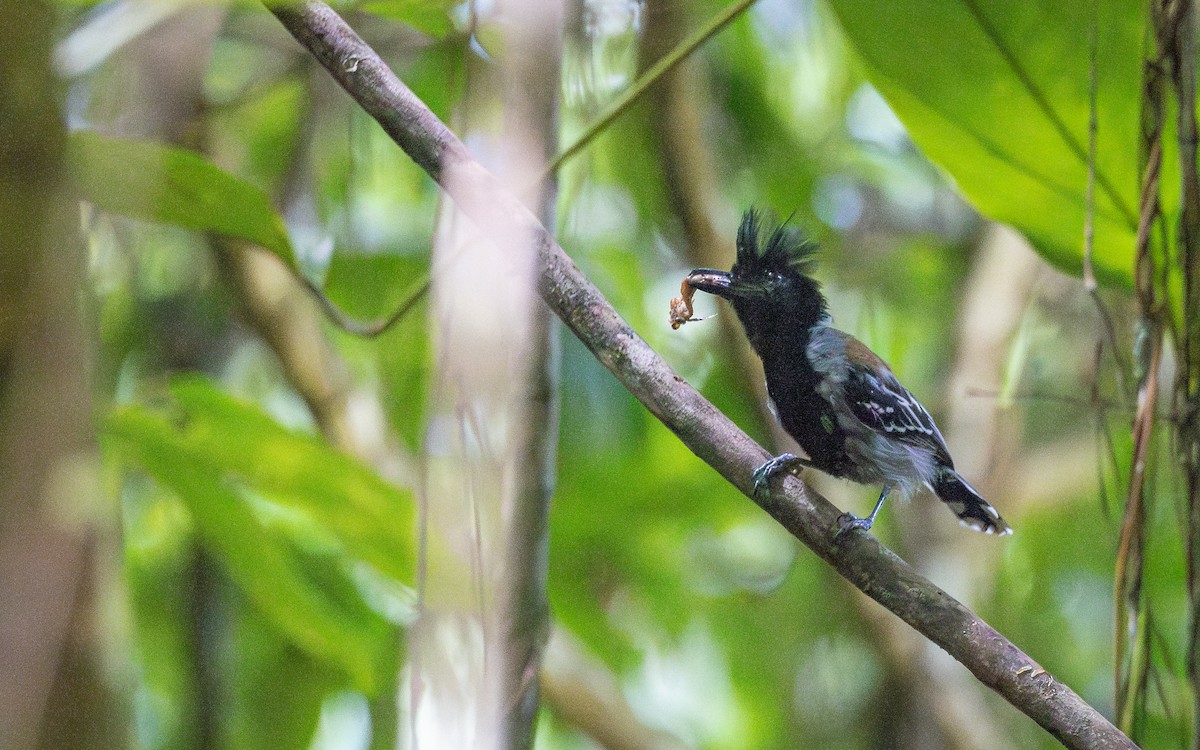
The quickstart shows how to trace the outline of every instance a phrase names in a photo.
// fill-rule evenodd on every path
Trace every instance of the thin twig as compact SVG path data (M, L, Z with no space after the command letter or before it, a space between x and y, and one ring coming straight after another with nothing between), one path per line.
M645 71L636 82L615 99L577 139L547 165L546 174L553 174L569 159L583 149L644 94L663 76L688 57L707 40L719 32L753 4L756 0L738 0L715 16L704 26Z
M1008 395L998 390L975 387L967 387L963 394L969 397L1004 399L1008 401L1030 403L1056 403L1086 409L1097 408L1122 414L1132 417L1137 413L1136 408L1127 406L1116 400L1102 398L1097 395L1089 398L1083 398L1064 394L1046 393L1028 393ZM1176 418L1168 411L1157 410L1155 414L1156 418L1170 422Z
M1095 187L1096 165L1096 147L1098 126L1097 107L1098 78L1097 65L1098 59L1097 18L1097 0L1092 0L1089 21L1089 101L1087 178L1085 196L1083 276L1086 290L1093 295L1103 314L1108 318L1101 301L1095 294L1097 284L1093 268Z
M1100 294L1093 267L1096 164L1098 125L1098 0L1092 0L1089 21L1089 101L1087 179L1085 195L1083 275L1085 288L1093 300L1101 319L1111 353L1115 363L1118 387L1123 398L1127 400L1130 396L1126 380L1126 368L1117 339L1113 318Z
M1145 671L1149 669L1148 657L1141 652L1144 645L1145 608L1142 599L1142 587L1145 539L1146 491L1146 467L1154 422L1154 410L1157 400L1159 373L1162 356L1162 334L1155 332L1149 370L1139 389L1137 414L1133 424L1133 458L1115 566L1114 591L1116 626L1116 654L1118 659L1116 703L1123 731L1129 732L1133 727L1133 707L1144 699ZM1123 675L1121 668L1130 631L1137 637L1127 671Z
M1072 749L1127 748L1136 747L1098 712L970 610L920 575L868 534L837 538L839 510L794 478L786 479L779 491L754 497L752 471L771 456L671 369L621 317L584 276L532 214L469 154L468 150L327 5L311 0L296 6L271 6L271 11L357 101L430 173L474 222L492 232L530 236L539 249L538 289L544 301L643 405L677 435L685 445L859 588L952 655L978 678Z
M1179 176L1178 269L1174 268L1182 277L1182 305L1168 307L1171 284L1161 282L1159 319L1165 318L1173 325L1178 360L1174 393L1179 420L1177 424L1178 453L1185 475L1187 518L1187 586L1190 607L1188 628L1187 673L1192 689L1192 748L1200 748L1200 423L1196 420L1200 405L1200 278L1200 174L1197 164L1198 128L1196 115L1197 79L1195 64L1196 8L1191 0L1162 0L1152 3L1156 34L1160 55L1168 59L1175 104ZM1163 243L1164 255L1171 244ZM1170 263L1169 256L1161 265Z
M1165 112L1162 72L1167 49L1159 44L1157 56L1144 62L1143 98L1140 164L1142 172L1134 262L1135 292L1139 305L1139 325L1142 333L1153 329L1152 350L1143 354L1143 337L1135 341L1134 374L1137 380L1137 411L1133 423L1133 450L1114 570L1114 679L1116 708L1120 727L1127 732L1133 732L1136 706L1142 702L1144 680L1139 673L1139 661L1145 617L1142 589L1145 537L1145 459L1152 431L1161 347L1161 331L1154 322L1156 306L1153 256L1150 250L1151 231L1161 214L1159 191L1162 156L1162 136ZM1159 6L1153 2L1152 16L1156 29L1161 31Z
M394 311L386 316L372 321L361 321L351 317L342 310L314 283L301 274L297 274L298 279L319 305L329 320L341 330L361 337L374 338L386 332L412 310L430 290L430 275L427 273L414 284L413 289Z

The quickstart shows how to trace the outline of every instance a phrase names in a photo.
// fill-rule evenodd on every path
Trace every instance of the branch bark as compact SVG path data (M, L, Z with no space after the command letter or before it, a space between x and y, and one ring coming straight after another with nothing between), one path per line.
M587 653L562 628L555 628L547 646L542 677L542 691L556 714L591 737L597 745L608 750L686 750L688 746L678 738L667 732L651 728L642 722L626 699L614 675Z
M271 7L284 26L434 179L478 225L490 231L526 232L538 246L538 291L552 310L635 397L702 459L743 492L752 498L752 470L770 456L680 377L634 332L567 256L532 214L474 159L458 138L408 89L330 7L311 0L302 4ZM836 541L838 509L791 477L778 490L755 500L764 510L856 586L948 652L977 677L1070 748L1131 748L1136 746L1100 714L962 604L925 579L869 535L857 534Z

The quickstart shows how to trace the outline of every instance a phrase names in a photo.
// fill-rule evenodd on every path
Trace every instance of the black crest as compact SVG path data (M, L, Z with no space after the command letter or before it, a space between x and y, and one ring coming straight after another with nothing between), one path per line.
M747 276L771 272L785 274L789 272L803 276L809 276L815 267L815 253L819 246L807 238L801 229L785 221L777 224L773 215L764 213L756 209L750 209L744 215L737 235L737 261L733 273Z

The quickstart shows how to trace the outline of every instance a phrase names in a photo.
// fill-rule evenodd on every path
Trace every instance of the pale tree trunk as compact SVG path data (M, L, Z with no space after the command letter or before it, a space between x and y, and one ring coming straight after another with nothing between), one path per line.
M538 668L549 625L546 592L549 499L552 491L556 437L555 329L536 291L537 258L533 235L498 233L485 235L447 203L432 260L432 303L437 374L426 441L427 479L423 495L425 544L421 615L412 633L412 707L417 747L522 748L531 746L538 701ZM556 148L556 114L562 15L560 6L526 0L507 0L481 23L497 25L504 41L496 53L500 64L471 67L460 129L492 168L547 225L553 226L554 188L539 177Z
M0 747L10 750L37 748L121 748L129 741L119 686L109 685L112 663L106 658L107 642L98 612L104 577L115 558L101 529L113 526L113 510L100 503L89 391L90 354L83 323L84 248L77 235L78 207L64 192L64 129L58 109L58 86L50 65L56 11L51 3L13 2L0 13L0 88L5 98L0 115L0 223L5 235L0 253Z

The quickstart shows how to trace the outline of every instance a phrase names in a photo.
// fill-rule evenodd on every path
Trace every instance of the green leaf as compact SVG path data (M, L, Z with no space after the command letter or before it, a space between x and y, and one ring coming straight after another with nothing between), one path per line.
M393 676L396 647L395 626L368 606L351 574L352 559L346 553L369 560L390 574L410 569L411 550L406 549L407 536L395 532L398 523L380 520L386 515L404 518L404 511L395 512L400 494L369 472L327 449L318 451L301 436L286 431L249 406L219 394L209 385L187 380L177 386L187 413L177 420L135 405L117 410L106 419L102 435L124 460L143 469L157 482L178 496L191 514L197 534L245 594L282 635L305 652L342 670L359 690L372 695ZM265 522L260 494L292 501L294 508L331 527L347 549L333 553L287 527ZM372 524L397 535L389 543L390 562L384 556L382 535ZM338 490L343 500L335 512L331 505Z
M122 579L127 590L137 648L140 700L153 720L143 722L138 746L147 750L162 750L195 747L191 739L197 736L200 710L196 694L199 654L190 628L192 600L196 593L192 586L193 538L190 520L179 500L149 483L140 488L131 484L122 493L122 540L124 548Z
M181 377L172 382L172 392L187 418L180 435L196 458L235 476L266 498L307 515L323 530L333 534L350 554L369 563L396 581L412 583L416 556L411 544L415 534L414 503L411 494L394 487L356 459L332 449L322 438L285 429L254 405L229 396L201 377Z
M384 317L394 312L402 304L409 300L428 278L429 265L427 256L415 257L390 253L367 253L347 251L336 253L332 256L324 281L325 295L349 315L363 320Z
M450 14L451 10L458 4L457 0L369 0L361 6L365 11L382 17L402 22L429 36L440 39L454 31L454 24Z
M228 746L244 750L305 750L313 746L313 739L325 699L339 689L345 689L344 679L325 662L315 659L279 638L275 632L244 599L237 599L232 613L233 629L231 648L236 654L236 666L231 671L231 699L227 718Z
M280 257L289 267L296 269L295 256L282 219L273 209L267 196L261 189L221 169L194 152L149 141L111 137L88 131L79 131L69 137L69 159L75 184L82 198L104 211L137 219L174 225L189 229L210 231L250 241Z
M917 145L952 176L968 199L984 214L1022 230L1047 260L1073 274L1082 269L1085 194L1087 182L1090 61L1088 33L1092 3L1064 0L1015 4L1002 0L905 0L883 4L866 0L830 0L846 34L861 57L868 76L902 120ZM1137 218L1139 128L1145 19L1142 4L1116 0L1098 0L1097 122L1094 267L1102 282L1130 287Z
M428 299L423 299L378 339L365 340L341 336L340 348L351 362L362 356L378 368L389 425L414 452L418 452L425 425L426 391L433 367L428 320ZM344 311L361 320L378 319L394 312L416 292L429 270L428 258L381 253L375 254L341 252L333 255L325 280L325 294Z
M466 66L469 52L467 37L446 36L448 37L422 50L403 72L403 78L417 96L442 120L449 120L456 106L462 100L467 84Z

